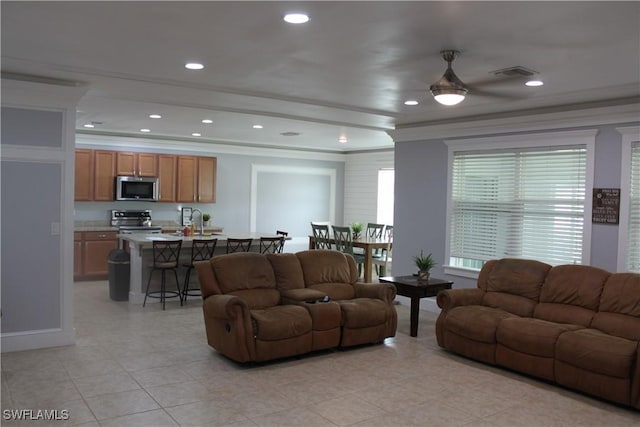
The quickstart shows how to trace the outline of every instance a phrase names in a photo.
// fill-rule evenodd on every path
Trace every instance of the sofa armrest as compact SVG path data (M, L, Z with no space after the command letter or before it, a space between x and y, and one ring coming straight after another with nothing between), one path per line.
M437 305L445 311L457 306L472 305L481 305L485 291L477 288L468 288L466 289L451 289L440 291L437 296Z
M356 298L369 298L380 299L389 304L392 304L397 292L394 285L387 283L355 283L354 286Z
M313 301L319 301L326 297L326 293L318 290L306 288L296 288L298 289L280 290L281 298L281 304L295 304Z
M243 315L243 313L249 314L249 308L244 300L234 295L211 295L204 300L203 303L205 307L205 312L209 315L215 318L224 320L229 319L237 319Z

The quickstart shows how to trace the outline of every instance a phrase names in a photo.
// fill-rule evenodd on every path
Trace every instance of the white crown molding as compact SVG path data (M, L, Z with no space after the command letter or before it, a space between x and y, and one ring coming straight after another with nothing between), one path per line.
M386 132L391 136L395 143L430 140L444 138L454 138L513 132L547 130L551 129L621 123L630 123L640 121L640 103L602 107L578 109L559 112L553 112L480 120L461 121L454 123L439 123L420 125L413 127L408 127Z
M347 154L329 153L314 151L303 151L251 146L240 146L222 143L183 141L185 140L142 138L136 137L114 136L86 134L76 134L76 146L80 148L102 148L123 151L145 151L173 153L184 153L213 155L222 154L300 159L309 160L317 160L346 162Z

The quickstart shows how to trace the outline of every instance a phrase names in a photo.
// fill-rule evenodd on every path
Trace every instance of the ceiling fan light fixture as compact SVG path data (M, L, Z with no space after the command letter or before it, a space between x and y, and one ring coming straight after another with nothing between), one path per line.
M434 94L434 99L439 103L446 106L450 106L457 105L465 99L466 90L464 93L442 93Z
M456 105L463 101L468 91L464 84L457 76L452 69L451 64L459 52L454 50L445 50L440 52L448 65L443 76L435 83L430 86L430 90L436 101L443 105L449 106Z

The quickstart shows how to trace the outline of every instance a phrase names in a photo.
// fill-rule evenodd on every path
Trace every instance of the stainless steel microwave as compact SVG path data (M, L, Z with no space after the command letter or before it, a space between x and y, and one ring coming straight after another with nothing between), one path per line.
M116 176L116 200L131 201L157 201L159 197L159 179L155 177Z

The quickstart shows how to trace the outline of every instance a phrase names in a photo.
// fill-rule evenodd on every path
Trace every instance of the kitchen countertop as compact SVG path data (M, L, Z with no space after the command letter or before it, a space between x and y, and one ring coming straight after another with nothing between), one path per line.
M228 234L216 233L202 236L198 235L185 237L171 234L145 234L141 233L127 234L118 234L118 238L128 241L136 245L148 247L152 245L152 241L157 240L163 241L180 240L189 246L194 239L212 239L216 238L220 241L225 241L229 238L253 238L256 242L262 237L279 237L273 233L247 232L245 233L232 233Z
M78 232L105 231L111 231L118 232L119 228L116 226L112 226L109 222L103 221L75 221L74 226L74 231ZM151 225L160 227L164 230L180 230L185 227L176 222L166 221L153 221ZM211 226L205 226L205 232L214 232L219 233L223 231L223 227L213 225Z

